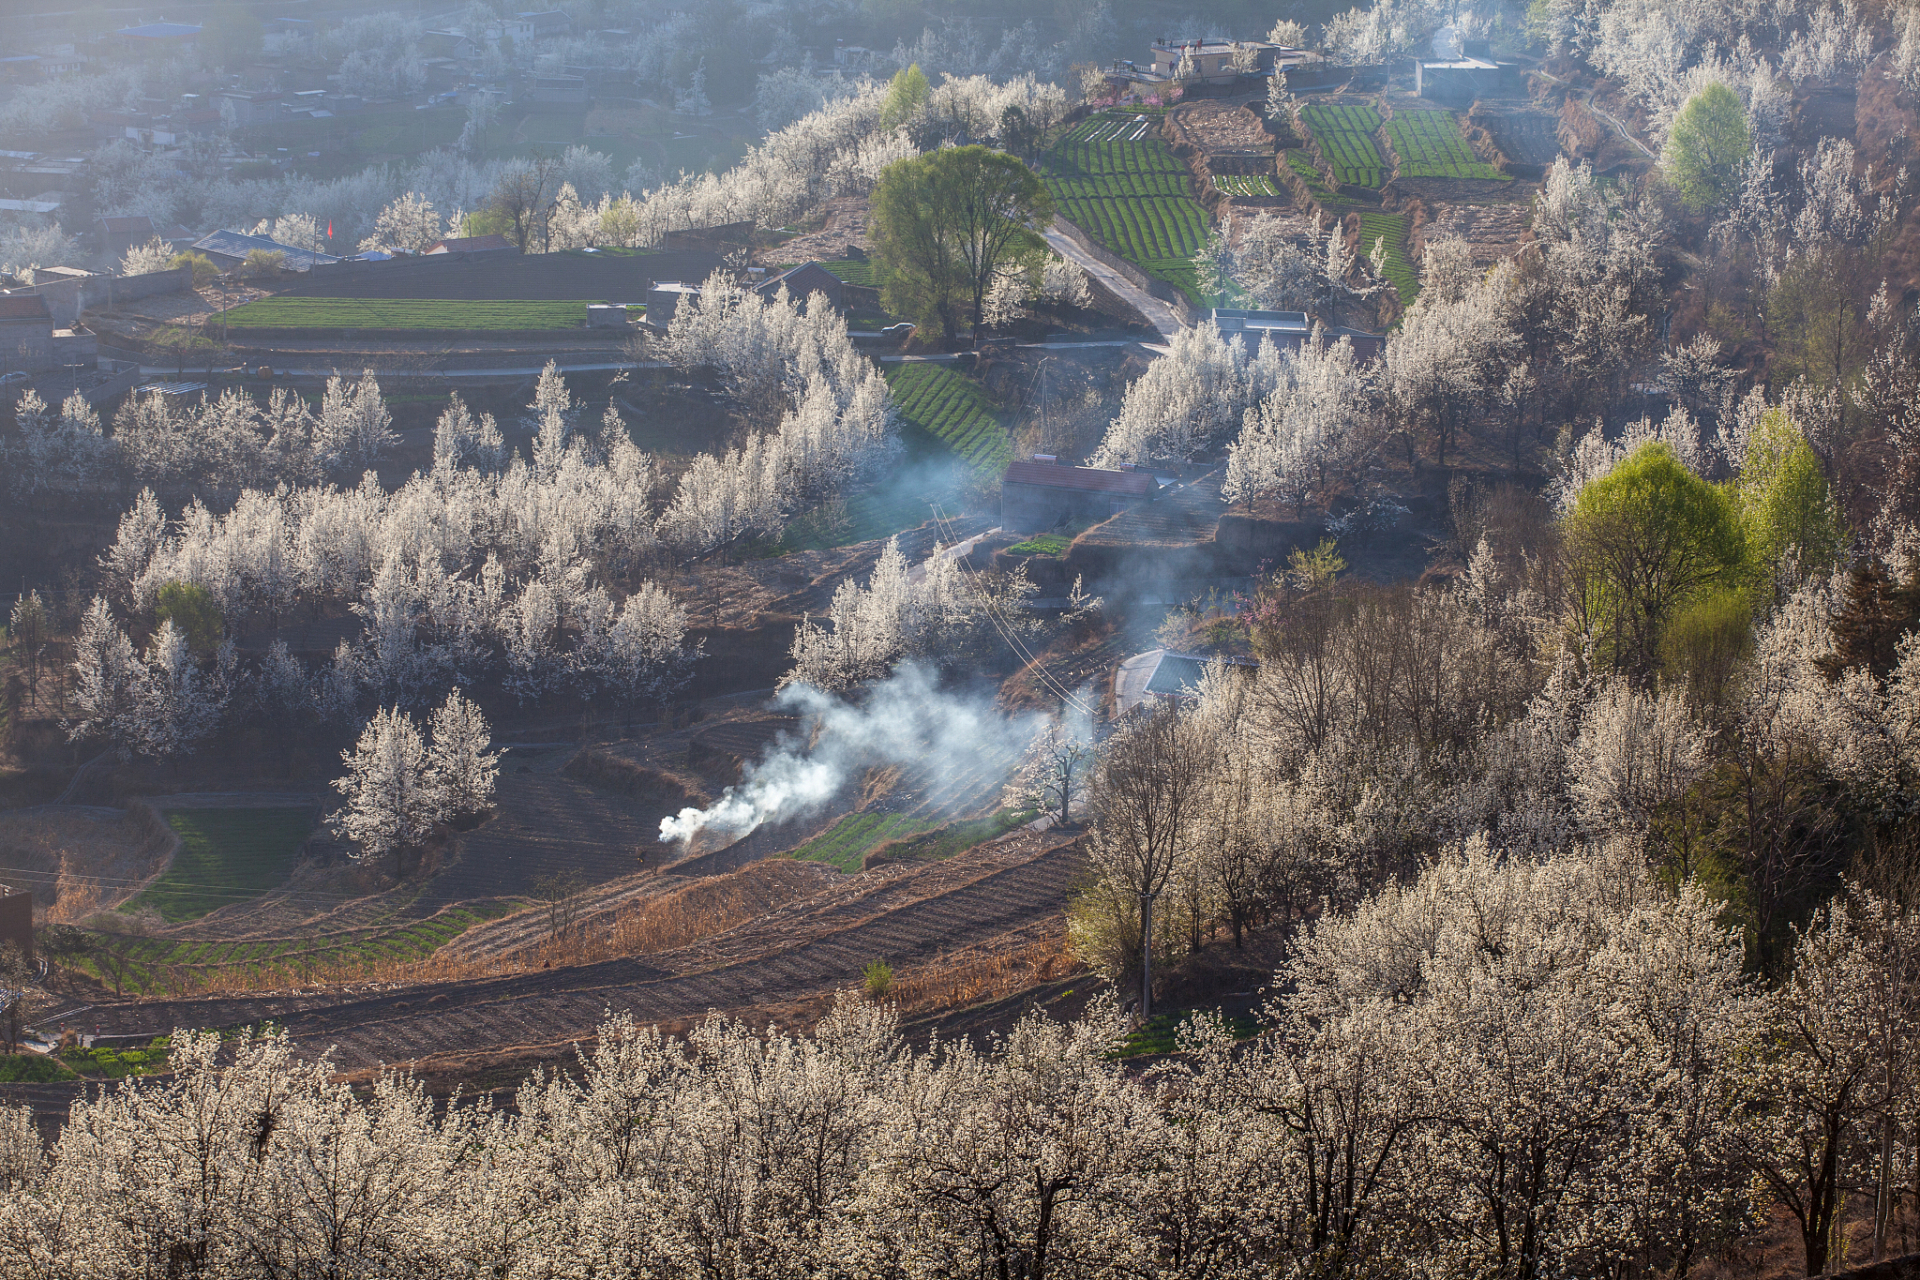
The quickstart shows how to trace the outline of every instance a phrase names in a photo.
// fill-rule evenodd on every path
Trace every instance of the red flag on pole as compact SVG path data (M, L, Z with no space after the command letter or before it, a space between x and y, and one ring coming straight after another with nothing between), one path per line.
M327 237L329 241L333 238L333 230L331 220L329 220L327 232Z

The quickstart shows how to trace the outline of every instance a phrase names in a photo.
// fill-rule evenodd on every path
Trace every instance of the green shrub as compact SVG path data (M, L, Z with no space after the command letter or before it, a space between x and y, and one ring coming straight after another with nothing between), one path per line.
M893 980L893 972L889 964L881 960L876 960L866 965L863 971L865 988L868 998L876 1000L882 999L892 990Z

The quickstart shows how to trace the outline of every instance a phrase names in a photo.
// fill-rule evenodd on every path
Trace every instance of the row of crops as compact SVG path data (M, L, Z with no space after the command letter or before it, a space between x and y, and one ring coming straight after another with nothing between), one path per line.
M1382 118L1371 104L1332 104L1314 103L1304 107L1300 112L1337 184L1377 189L1385 179L1388 166L1373 136L1383 123Z
M1383 261L1373 262L1374 268L1393 285L1404 305L1411 306L1419 290L1418 276L1408 252L1409 221L1404 215L1361 211L1360 216L1359 251L1371 261L1375 257L1376 245L1381 245Z
M1187 171L1149 119L1126 113L1106 113L1082 122L1045 153L1038 168L1059 212L1108 250L1202 302L1191 258L1203 247L1210 224L1205 209L1193 198Z
M1476 179L1506 181L1508 176L1476 157L1463 137L1452 112L1432 110L1398 111L1386 125L1386 135L1398 161L1397 171L1401 176Z
M1228 195L1250 197L1277 196L1279 191L1274 179L1263 175L1213 175L1214 186Z
M1092 118L1076 128L1075 133L1084 141L1120 140L1133 141L1142 140L1157 128L1157 118L1143 114L1136 113L1123 116L1104 116Z
M945 444L956 455L979 472L998 474L1011 458L1012 442L985 394L977 383L947 365L928 362L909 362L890 366L885 373L902 423Z

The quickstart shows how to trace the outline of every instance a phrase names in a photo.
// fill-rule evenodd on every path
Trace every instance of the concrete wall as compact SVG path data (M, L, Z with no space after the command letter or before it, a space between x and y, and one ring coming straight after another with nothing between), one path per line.
M92 308L110 308L116 305L152 296L184 290L191 285L191 270L185 267L133 277L102 276L35 286L15 293L31 293L42 297L52 315L55 327L69 328L76 324L82 311Z
M0 372L39 372L54 366L51 329L43 320L0 321Z
M0 944L13 943L31 960L33 954L32 897L30 893L21 892L0 896Z

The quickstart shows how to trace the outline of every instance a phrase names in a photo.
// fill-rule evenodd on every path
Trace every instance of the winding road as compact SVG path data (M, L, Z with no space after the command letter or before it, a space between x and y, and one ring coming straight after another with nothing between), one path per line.
M1049 225L1044 234L1048 244L1067 260L1080 266L1112 292L1137 309L1167 342L1181 332L1183 325L1172 307L1139 287L1120 273L1097 259L1058 227Z

